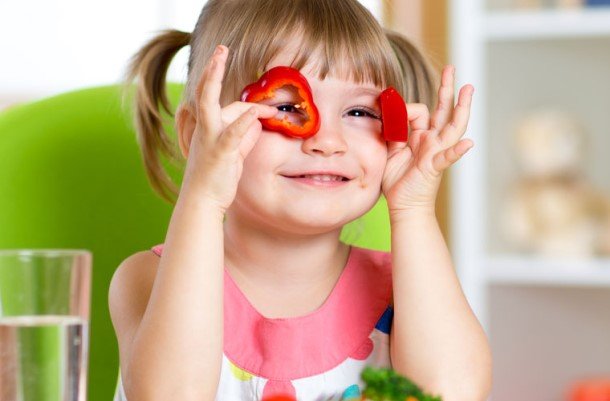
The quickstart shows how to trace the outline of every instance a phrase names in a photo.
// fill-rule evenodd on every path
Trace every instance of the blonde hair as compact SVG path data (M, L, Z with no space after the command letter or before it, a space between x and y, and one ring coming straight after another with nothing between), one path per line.
M147 176L154 190L166 201L173 203L179 191L161 164L161 156L165 156L173 163L184 163L184 158L164 130L161 106L167 114L174 118L165 88L166 75L172 59L183 46L190 45L187 80L184 90L182 102L192 110L196 110L195 89L205 65L219 43L230 48L221 96L221 106L239 99L241 88L257 79L275 55L282 51L289 37L303 38L291 66L300 70L315 52L321 56L317 71L320 80L331 74L360 83L371 82L381 88L393 85L408 103L425 103L431 108L434 100L437 77L424 55L404 37L381 27L369 11L356 0L209 0L202 10L192 34L175 30L164 30L147 42L130 60L124 80L124 95L130 90L132 81L139 78L135 88L134 122Z

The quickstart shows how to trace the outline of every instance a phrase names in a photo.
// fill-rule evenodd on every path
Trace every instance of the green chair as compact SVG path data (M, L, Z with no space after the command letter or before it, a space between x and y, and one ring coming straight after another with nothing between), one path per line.
M84 89L13 107L0 114L0 249L23 248L85 248L93 252L93 273L88 395L88 401L107 401L112 399L116 387L119 363L117 342L109 316L107 296L110 280L118 264L128 256L164 241L172 207L153 192L147 180L129 114L121 106L119 87L115 85ZM345 242L373 249L390 250L390 234L386 203L382 197L376 206L360 220L347 226L342 235ZM175 110L184 88L181 84L169 83L168 88L170 100ZM181 173L168 165L171 177L179 184ZM176 137L171 123L167 127L170 136ZM363 227L367 235L360 235Z
M171 212L171 206L159 198L148 185L130 119L121 108L119 86L107 86L76 91L8 109L0 114L0 248L84 248L93 251L92 298L88 401L107 401L112 399L118 371L118 348L109 315L107 298L109 282L118 264L129 255L163 241ZM169 89L173 103L177 104L182 89L181 85L170 85Z

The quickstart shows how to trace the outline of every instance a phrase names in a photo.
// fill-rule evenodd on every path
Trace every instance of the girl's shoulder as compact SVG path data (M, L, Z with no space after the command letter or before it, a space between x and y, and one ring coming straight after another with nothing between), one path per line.
M159 262L159 258L155 256L149 251L140 251L128 257L121 262L113 274L108 291L108 303L111 320L114 327L121 354L121 361L127 361L134 334L139 326L147 306L154 282ZM120 366L125 371L126 366Z

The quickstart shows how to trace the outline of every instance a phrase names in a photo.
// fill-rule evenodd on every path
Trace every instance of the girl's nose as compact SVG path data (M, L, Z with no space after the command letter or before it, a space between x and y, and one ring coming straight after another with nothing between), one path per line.
M341 121L330 121L323 118L319 130L315 135L304 140L302 146L304 152L314 155L317 154L325 156L330 156L336 153L345 153L348 147L342 129Z

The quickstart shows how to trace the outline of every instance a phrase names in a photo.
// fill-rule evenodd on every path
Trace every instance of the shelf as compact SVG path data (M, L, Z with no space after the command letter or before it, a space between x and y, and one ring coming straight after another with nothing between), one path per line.
M597 36L610 37L610 7L588 9L574 9L531 11L498 11L486 13L482 20L486 39L490 41L519 40L595 37Z
M579 378L608 371L610 344L607 340L610 327L610 257L580 258L546 257L514 250L503 226L510 195L522 169L515 155L515 134L522 120L539 110L550 108L566 111L581 122L586 133L586 155L581 166L593 186L607 193L610 189L609 159L604 152L610 146L609 123L610 82L607 78L610 64L610 7L514 10L508 8L516 3L512 0L450 0L450 59L460 73L458 84L472 82L478 89L479 97L474 100L467 135L477 142L478 150L455 165L452 172L451 197L452 254L465 295L488 337L493 357L494 385L488 401L519 401L563 400L569 384ZM562 213L562 209L542 199L549 212Z
M497 257L488 260L486 274L487 281L491 284L505 284L563 286L610 287L610 258L578 259L555 259L540 257L509 256Z

